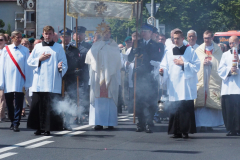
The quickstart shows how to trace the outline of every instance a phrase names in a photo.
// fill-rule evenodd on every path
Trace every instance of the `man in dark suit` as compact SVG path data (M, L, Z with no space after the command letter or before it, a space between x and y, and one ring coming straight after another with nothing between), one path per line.
M77 45L80 52L80 59L81 59L79 63L81 64L82 73L80 77L79 76L80 86L80 106L83 106L84 108L84 112L87 116L88 115L90 102L90 96L89 98L90 93L90 89L88 84L89 80L89 73L88 66L89 65L85 64L85 60L87 52L88 52L92 45L89 43L85 42L85 34L86 28L82 26L81 26L76 27L78 28L74 27L74 33L73 38L75 41L73 42L72 43L73 46L76 46L76 39L78 38L78 45ZM77 123L79 122L77 118L75 121ZM81 117L80 119L79 118L81 124ZM77 38L76 35L76 31L77 33Z
M151 39L153 31L153 26L146 24L145 23L142 27L142 32L141 34L143 39L138 40L138 47L136 48L133 47L128 57L128 61L131 62L135 60L136 61L135 55L136 56L137 54L137 68L133 69L135 70L133 71L137 73L136 88L136 115L138 118L137 129L135 131L140 132L144 130L148 133L152 132L151 128L153 127L153 115L157 108L158 92L158 84L156 80L154 78L152 73L151 72L154 68L155 67L151 65L150 61L161 61L162 56L164 53L163 44L160 48L160 45L155 41Z

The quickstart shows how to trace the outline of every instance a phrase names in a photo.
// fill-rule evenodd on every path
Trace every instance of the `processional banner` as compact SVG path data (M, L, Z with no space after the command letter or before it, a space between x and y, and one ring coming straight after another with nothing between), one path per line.
M135 2L124 2L105 0L68 0L67 3L67 15L72 16L70 17L78 18L78 16L83 17L100 17L107 18L126 19L131 19L137 15L137 3ZM141 7L141 3L139 3L139 15L140 13Z

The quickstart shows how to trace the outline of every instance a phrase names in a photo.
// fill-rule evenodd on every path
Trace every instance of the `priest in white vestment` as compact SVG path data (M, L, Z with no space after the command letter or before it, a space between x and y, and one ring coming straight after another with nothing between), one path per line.
M196 126L199 127L199 131L203 132L212 130L212 127L216 127L222 125L223 125L223 120L221 108L220 92L221 84L221 79L217 73L217 72L222 54L220 47L212 41L213 39L213 33L210 31L205 31L203 35L204 43L197 48L196 52L201 62L200 70L198 73L198 85L197 83L198 94L197 98L195 102L195 110Z
M200 68L200 62L194 50L190 47L186 47L183 43L184 37L182 31L175 31L174 34L175 47L173 49L169 49L166 53L160 65L160 75L162 75L162 83L167 82L167 91L169 95L169 100L171 104L169 108L170 113L170 117L168 129L168 134L174 134L173 138L183 138L181 137L188 138L188 133L196 133L196 129L194 111L194 101L197 97L197 86L196 88L197 80L197 73Z
M197 35L196 31L192 30L189 30L187 34L187 38L188 42L187 46L189 46L193 48L195 50L200 46L196 43L197 39Z
M95 125L95 130L103 129L103 126L108 126L109 129L113 129L117 124L118 121L117 116L117 107L118 101L119 85L118 74L122 66L121 62L120 51L116 42L112 39L110 39L111 35L111 31L109 26L107 26L105 32L103 32L103 40L98 41L94 43L92 47L88 52L86 58L85 63L89 65L90 69L90 102L89 121L89 125Z
M221 96L222 108L222 112L225 126L227 130L228 131L227 136L240 136L240 83L240 74L239 67L240 69L239 62L240 51L239 46L239 39L237 36L233 36L229 38L229 45L231 49L226 52L223 53L219 66L218 71L218 73L222 80ZM233 55L239 65L237 66L233 67ZM236 74L238 75L231 74L234 72L238 73ZM236 53L235 56L234 56L234 52ZM232 48L235 47L235 49Z

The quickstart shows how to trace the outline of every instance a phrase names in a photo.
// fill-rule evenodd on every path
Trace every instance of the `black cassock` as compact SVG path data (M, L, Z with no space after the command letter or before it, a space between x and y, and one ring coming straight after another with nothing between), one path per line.
M27 128L36 129L36 130L53 131L59 131L63 130L63 123L62 116L57 113L53 109L53 101L58 101L61 97L61 95L60 94L45 92L33 92L31 107L27 123Z
M240 131L240 95L236 95L238 94L234 95L223 95L221 100L222 102L222 112L225 126L228 131Z
M168 134L173 134L192 133L196 133L195 112L194 114L194 100L181 100L183 101L179 101L171 102L169 107L170 115L168 130Z
M151 40L146 44L145 45L143 39L142 39L138 41L138 51L139 57L137 61L137 70L136 91L136 116L138 117L139 125L143 127L147 124L151 126L152 122L153 116L157 108L158 94L158 83L155 79L154 81L153 75L151 72L154 68L150 63L151 60L160 62L164 53L164 48L163 44L155 42L156 41ZM133 48L128 57L129 62L133 61L135 57L135 53Z

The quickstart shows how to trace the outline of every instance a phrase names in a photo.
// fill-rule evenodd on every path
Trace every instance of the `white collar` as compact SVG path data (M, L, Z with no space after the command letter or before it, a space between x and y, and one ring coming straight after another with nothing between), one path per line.
M213 50L214 46L213 48L213 44L212 42L211 46L205 46L205 48L208 52L209 51Z
M143 39L143 42L147 44L148 44L148 42L152 39L147 40Z
M20 43L18 46L17 45L16 47L14 43L12 43L12 48L18 47L19 50L22 46Z
M179 47L175 45L177 47L180 49L183 45L184 46L184 44L181 46Z

